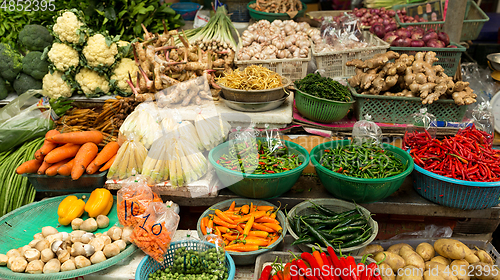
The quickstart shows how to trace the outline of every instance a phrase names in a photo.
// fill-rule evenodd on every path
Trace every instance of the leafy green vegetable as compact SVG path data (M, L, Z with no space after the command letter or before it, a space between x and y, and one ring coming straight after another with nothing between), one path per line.
M322 77L320 74L314 73L309 74L301 80L295 81L295 86L301 91L314 96L321 98L337 101L347 102L351 101L351 94L348 87L328 77Z

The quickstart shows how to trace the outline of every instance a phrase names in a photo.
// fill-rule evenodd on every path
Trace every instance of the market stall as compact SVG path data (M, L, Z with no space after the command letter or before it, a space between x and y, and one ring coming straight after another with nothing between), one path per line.
M427 1L420 3L370 0L351 10L309 12L316 3L259 0L248 3L212 3L208 11L197 4L123 1L64 3L64 8L40 2L39 12L7 1L0 6L0 227L0 279L225 279L402 280L497 280L499 254L491 242L500 221L500 159L498 129L499 107L495 72L462 62L463 55L489 18L475 1ZM492 71L498 70L495 56L488 56Z

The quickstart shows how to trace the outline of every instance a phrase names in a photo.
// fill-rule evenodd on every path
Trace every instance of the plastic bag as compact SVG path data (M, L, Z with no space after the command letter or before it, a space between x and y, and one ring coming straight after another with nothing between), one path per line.
M155 202L162 202L161 198L148 185L145 178L141 176L133 176L123 181L122 189L117 192L117 215L120 223L124 226L134 226L140 221L140 217L142 217L148 208L150 203Z
M157 92L155 96L157 103L160 108L166 107L174 104L181 103L181 106L186 106L190 104L192 100L198 105L202 104L202 99L214 100L213 99L207 79L204 75L196 78L185 81L171 86L161 91Z
M437 128L437 120L435 116L427 112L427 108L421 108L419 112L411 115L410 122L405 129L405 135L403 141L403 147L405 150L411 147L413 143L418 137L421 133L425 133L421 136L428 140L436 138Z
M265 128L262 132L261 137L265 139L266 145L271 153L275 153L276 152L284 147L283 134L279 131L280 130L275 128L271 129L268 124L267 125L266 123Z
M235 132L232 132L229 136L229 146L228 146L230 157L236 159L243 161L243 165L241 167L239 171L249 174L253 173L257 167L258 162L255 160L258 156L257 143L255 134L255 130L241 130L241 127L237 127Z
M438 226L433 224L429 225L427 225L424 230L413 232L402 233L388 239L391 239L389 240L398 239L407 239L420 238L424 239L439 238L449 238L453 235L453 230L449 227Z
M377 144L381 143L382 132L380 128L376 123L371 121L372 118L371 115L364 115L365 120L361 120L356 122L353 127L352 132L352 142L355 144L360 145L364 143Z
M200 109L198 109L198 113L195 119L195 127L199 137L200 138L205 149L210 150L220 144L225 140L228 135L231 126L228 122L224 120L222 116L218 114L209 117L204 115Z
M464 124L466 128L459 131L458 134L460 135L464 133L468 130L468 127L474 127L479 130L482 135L482 139L479 140L480 144L484 144L491 145L494 139L494 132L495 134L494 125L494 117L491 111L491 107L489 102L483 102L477 106L472 112L472 119L467 120Z
M130 134L127 140L122 144L117 153L116 157L107 174L107 178L114 179L124 179L142 172L143 165L147 155L148 151L145 147L141 142L135 140L136 138L134 134Z
M42 112L37 104L38 100L33 96L39 92L30 90L22 94L0 110L0 152L9 150L18 145L35 138L44 136L46 132L54 127L54 123L50 118L50 110ZM29 106L28 109L24 107Z
M165 204L161 202L151 202L142 216L138 218L139 222L134 227L134 229L130 237L131 242L137 246L145 253L161 264L177 229L180 219L179 215L177 214Z
M353 15L345 13L344 14L336 17L325 17L320 28L320 33L324 43L315 44L315 52L329 52L357 48L363 48L368 45L364 40L362 30L361 32L359 19Z
M207 263L205 258L203 258L204 262L203 266L206 272L211 273L209 274L217 275L219 280L227 279L228 275L226 264L225 249L224 250L225 244L221 237L217 235L213 234L208 234L204 236L204 240L215 245L215 248L208 249L202 257L208 254L213 256L212 260L215 261L211 263ZM215 264L215 266L212 265Z
M157 122L157 118L159 118L159 113L155 105L144 105L142 106L138 106L124 121L120 128L119 133L118 142L120 144L134 136L136 140L143 144L148 150L154 141L160 137L161 137L161 127ZM147 102L146 104L151 104L151 102Z

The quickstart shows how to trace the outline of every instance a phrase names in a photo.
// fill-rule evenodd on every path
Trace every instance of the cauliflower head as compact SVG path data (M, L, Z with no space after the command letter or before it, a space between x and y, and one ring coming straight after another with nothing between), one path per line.
M118 48L116 43L112 43L109 47L106 43L105 37L101 34L96 34L88 39L87 43L83 49L82 52L87 60L87 64L91 67L107 66L111 66L115 61L115 57L118 53Z
M131 94L132 90L126 81L129 79L129 72L132 77L136 77L136 73L140 70L139 69L134 60L127 58L122 58L115 68L111 77L111 80L116 80L116 87L122 92Z
M109 82L105 77L100 75L96 72L86 68L82 68L79 73L76 74L75 79L78 83L86 96L95 96L96 94L103 93L107 94L110 90ZM97 90L100 89L100 92Z
M49 73L45 75L42 81L43 83L42 87L43 91L43 95L52 98L67 97L67 98L72 96L72 89L66 82L63 78L63 73L59 71L54 71L53 74Z
M76 67L79 63L79 55L77 51L72 47L65 44L59 43L54 43L48 53L48 58L54 65L57 70L64 72L73 66Z
M53 27L53 31L59 38L62 42L74 43L76 44L83 43L81 36L78 31L84 25L72 11L66 11L60 16L56 20L56 22Z

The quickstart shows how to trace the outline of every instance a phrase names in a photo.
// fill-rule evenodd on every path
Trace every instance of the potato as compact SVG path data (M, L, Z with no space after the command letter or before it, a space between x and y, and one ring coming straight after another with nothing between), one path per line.
M470 280L469 272L468 267L469 269L469 263L465 260L454 260L449 266L453 274L457 276L458 280Z
M458 280L457 276L453 276L451 269L447 266L437 262L431 261L425 262L425 266L426 270L430 270L431 275L437 275L442 277L446 280Z
M430 261L432 261L440 263L446 266L450 265L450 260L442 256L437 256L433 257Z
M419 276L423 276L423 273L425 266L423 258L417 253L410 248L405 246L403 246L400 250L400 255L404 260L406 265L409 266L413 266L421 270L422 270L422 275Z
M403 268L398 270L398 275L395 280L422 280L423 278L423 269L418 268L412 265L408 265Z
M373 244L366 246L364 250L358 255L362 256L370 254L374 255L380 252L382 252L384 251L383 247L377 244Z
M477 249L479 250L475 251L475 256L477 256L479 260L479 261L476 262L481 262L489 264L494 264L494 262L490 255L485 251L483 250ZM472 263L474 263L473 261Z
M471 265L472 271L471 270L472 273L477 279L482 280L499 280L500 278L500 273L497 268L490 264L482 262L481 262L476 263Z
M427 270L425 271L423 276L424 280L444 280L444 278L438 275L433 275L435 274L430 271L432 270Z
M380 273L383 280L395 280L396 278L396 277L393 270L392 269L389 265L383 262L379 266Z
M387 251L390 252L397 254L399 254L401 248L404 247L408 247L412 249L413 251L413 248L409 245L405 243L397 243L399 244L395 244L389 247Z
M425 243L420 243L416 248L416 252L421 256L424 261L428 261L434 257L435 256L435 252L434 248L431 244L424 242Z
M404 259L400 256L394 253L390 252L378 252L374 257L374 259L378 262L382 261L385 258L384 262L388 264L393 270L393 271L397 271L399 269L404 267L405 263Z
M434 248L437 253L442 256L447 258L454 259L458 259L456 260L463 259L466 255L466 251L464 247L466 247L464 244L456 240L452 239L438 239L434 244Z

